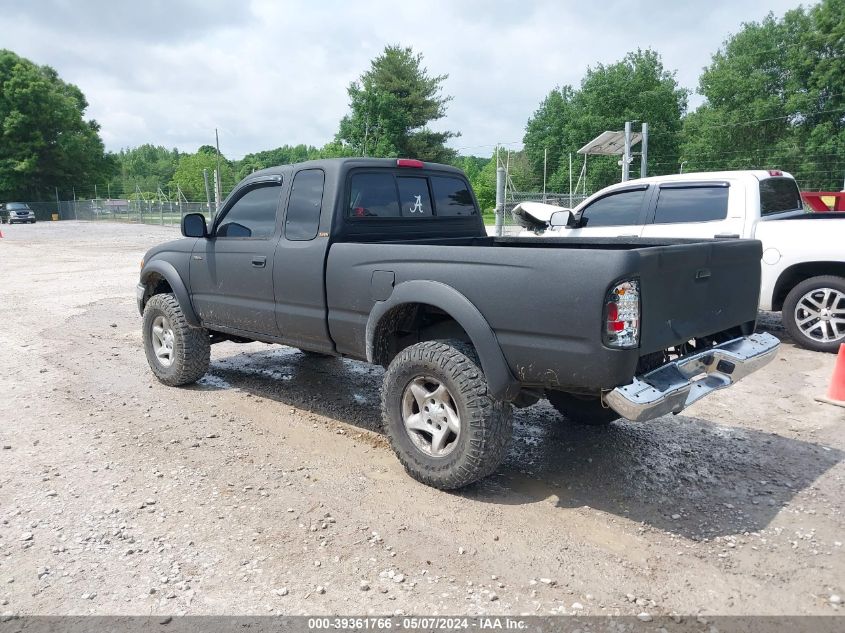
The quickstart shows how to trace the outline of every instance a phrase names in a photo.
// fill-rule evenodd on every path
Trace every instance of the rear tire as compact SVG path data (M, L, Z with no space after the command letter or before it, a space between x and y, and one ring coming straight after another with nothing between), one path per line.
M552 406L565 418L569 421L578 424L593 426L607 425L621 417L612 409L604 406L599 398L579 395L558 391L548 391L547 397Z
M444 490L457 489L477 481L493 473L505 458L512 431L511 404L489 396L486 379L472 347L459 341L417 343L401 351L390 364L385 375L382 396L382 411L384 428L392 448L409 475L424 484Z
M838 351L840 344L845 343L845 278L831 275L810 278L798 284L790 291L785 300L782 311L782 319L786 330L798 345L814 351L834 353Z
M174 294L157 294L150 298L145 307L143 318L143 339L146 356L151 369L159 381L168 386L179 386L194 383L206 374L210 361L210 339L207 330L189 326Z

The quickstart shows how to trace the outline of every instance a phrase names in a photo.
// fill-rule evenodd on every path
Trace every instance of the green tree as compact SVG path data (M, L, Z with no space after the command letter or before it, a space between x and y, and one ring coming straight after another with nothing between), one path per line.
M236 171L239 179L245 177L254 171L274 166L296 163L315 159L320 157L320 152L317 148L301 144L296 146L285 145L277 148L248 154L237 163Z
M483 186L481 183L483 169L492 159L474 156L460 156L455 158L453 164L463 170L467 178L476 194L483 211L484 206L481 202L479 191Z
M0 50L0 199L51 199L55 194L55 187L65 192L75 185L106 181L116 170L116 161L105 154L97 122L83 118L88 104L80 88L61 80L55 70L48 66L40 66L7 50Z
M482 211L486 215L488 220L492 220L492 215L495 208L497 168L497 152L499 157L499 161L503 167L508 167L509 181L507 185L507 191L533 191L538 189L537 183L531 170L529 158L524 151L511 151L508 158L507 149L499 147L490 159L482 159L475 157L466 157L457 165L463 168L466 173L475 193Z
M429 124L444 117L451 97L442 95L442 83L449 75L430 76L422 64L422 55L397 45L386 47L383 53L371 61L371 67L349 86L350 112L341 120L336 140L343 148L357 155L384 157L400 156L439 162L451 162L457 154L444 144L459 134L447 131L438 132L430 129Z
M180 154L177 149L168 150L166 147L144 144L138 147L122 149L115 155L119 168L119 173L111 180L109 190L113 197L134 193L137 187L146 192L155 192L160 187L166 190L173 177L179 160ZM106 190L98 192L102 195L106 195Z
M525 152L536 180L542 181L544 150L548 150L547 189L567 192L569 179L568 153L573 153L604 130L622 130L626 121L640 121L649 123L649 173L658 174L674 171L663 164L667 156L677 158L682 116L686 110L688 91L678 86L674 73L665 69L658 53L651 50L640 50L627 54L621 62L589 68L578 90L568 86L552 90L528 122L524 138ZM618 157L590 157L587 175L587 189L593 191L619 180Z
M217 165L217 156L215 148L206 145L200 147L196 153L181 155L170 184L172 189L179 187L188 200L197 201L202 201L206 199L203 170L207 170L210 190L213 198L213 175ZM238 181L233 165L221 155L220 161L221 179L221 188L224 196L231 190Z
M740 32L726 40L700 78L699 90L707 100L684 120L681 160L686 161L685 170L780 168L793 172L804 188L840 188L845 167L845 14L845 0L825 0L809 9L800 7L777 18L771 13L761 21L745 24Z
M494 155L470 181L477 198L480 207L483 212L488 215L493 212L495 207L496 189L496 173L497 165L494 151Z
M571 123L575 117L573 98L576 92L570 85L553 90L549 93L533 116L529 119L524 137L524 150L534 173L542 175L545 163L547 174L554 174L564 165L568 166L568 153L581 146L587 141L576 138Z

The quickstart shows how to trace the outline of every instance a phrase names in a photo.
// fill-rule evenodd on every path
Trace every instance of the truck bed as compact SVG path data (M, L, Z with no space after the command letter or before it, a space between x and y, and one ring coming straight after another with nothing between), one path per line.
M642 356L724 332L751 333L756 318L760 276L761 243L748 240L697 241L630 238L601 239L466 237L466 238L333 243L328 254L326 285L329 330L339 353L366 358L366 321L376 301L384 300L384 276L393 277L392 288L408 281L425 279L457 289L479 310L491 327L513 374L523 384L574 391L609 389L631 381ZM600 343L604 297L596 288L609 289L621 280L637 276L641 287L641 333L639 349L611 349Z

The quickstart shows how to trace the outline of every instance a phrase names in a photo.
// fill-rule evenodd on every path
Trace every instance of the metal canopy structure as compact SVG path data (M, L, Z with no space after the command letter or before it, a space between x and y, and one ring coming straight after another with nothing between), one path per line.
M625 152L625 131L605 131L589 142L576 152L580 154L605 155L623 155ZM642 133L632 133L630 143L631 146L635 145L642 140Z

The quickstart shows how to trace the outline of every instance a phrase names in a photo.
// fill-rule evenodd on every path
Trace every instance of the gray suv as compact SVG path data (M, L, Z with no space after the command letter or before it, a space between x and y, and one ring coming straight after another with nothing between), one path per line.
M6 204L6 211L8 215L8 223L11 224L18 222L25 223L35 223L36 219L35 212L25 203L11 202Z

